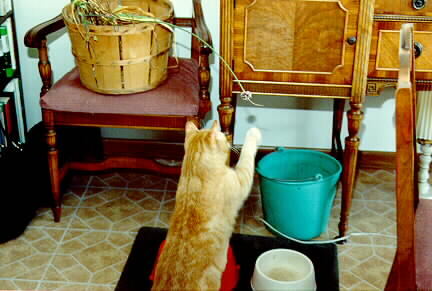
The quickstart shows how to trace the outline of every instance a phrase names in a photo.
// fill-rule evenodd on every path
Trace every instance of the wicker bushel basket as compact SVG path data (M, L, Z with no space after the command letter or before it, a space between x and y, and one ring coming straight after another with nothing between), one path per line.
M155 88L165 80L167 76L168 57L172 43L172 32L162 25L151 23L139 23L120 25L90 25L76 24L73 20L70 3L62 11L63 17L68 30L72 45L72 51L80 72L80 79L83 85L93 91L106 94L126 94L146 91ZM173 17L173 8L170 0L122 0L120 5L138 7L164 21L171 22ZM117 7L120 1L116 0L108 0L113 9Z

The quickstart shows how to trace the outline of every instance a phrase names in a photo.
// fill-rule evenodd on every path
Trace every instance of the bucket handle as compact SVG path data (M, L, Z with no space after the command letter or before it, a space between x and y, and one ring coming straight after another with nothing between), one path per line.
M298 183L303 182L316 181L320 181L323 179L323 175L318 173L313 177L311 177L303 179L282 179L266 177L264 178L274 181L281 182L285 182Z
M303 179L282 179L267 177L265 177L266 179L278 182L299 183L304 182L310 182L315 181L317 182L323 180L323 175L319 173L315 175L315 176ZM277 147L276 150L278 152L283 152L287 150L283 147ZM258 167L257 170L259 174L260 172L260 171Z

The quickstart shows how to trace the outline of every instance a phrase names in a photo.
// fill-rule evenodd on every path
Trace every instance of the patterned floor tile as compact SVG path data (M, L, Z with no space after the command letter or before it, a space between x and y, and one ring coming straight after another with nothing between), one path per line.
M167 180L167 185L166 190L172 191L176 191L177 190L178 180L176 179L170 178L168 179Z
M244 215L243 218L243 222L241 228L241 233L244 234L256 235L267 236L273 236L273 234L268 231L263 223L261 222L259 217L255 216L250 216Z
M361 278L365 281L374 286L380 290L384 290L385 285L390 268L391 264L381 258L377 256L372 256L355 267L351 269L351 272Z
M142 210L140 206L125 197L119 197L115 199L98 206L95 208L97 212L101 214L106 218L113 222L119 221L132 216L138 213Z
M169 225L170 219L172 212L168 211L160 211L157 221L157 225L158 227L167 228Z
M350 272L350 271L341 270L339 271L340 281L340 289L343 290L356 290L355 287L357 285L363 282L363 280L359 277ZM369 289L364 289L367 290Z
M359 212L355 213L351 216L351 225L353 226L361 232L370 233L378 233L396 223L395 222L387 218L368 209L364 208Z
M60 242L61 233L57 232L57 230L45 229L28 229L22 236L15 240L10 241L0 246L0 278L26 279L29 280L39 280L43 278L43 274L52 257L55 253L55 251Z
M88 186L89 187L107 187L110 185L104 181L103 178L102 178L98 176L92 176L89 181Z
M87 291L85 290L92 291L113 291L115 286L107 285L106 286L102 285L97 285L81 284L65 282L43 282L37 290L49 290L70 291L75 291L80 290Z
M22 280L16 279L18 280L14 280L14 284L17 286L17 290L36 290L37 287L39 283L36 281Z
M112 230L117 231L137 232L142 226L155 226L156 221L159 215L159 213L155 211L151 212L151 211L144 212L144 211L137 214L132 217L129 217L123 220L116 222L112 224Z
M380 201L387 201L385 202L391 201L395 201L395 197L394 193L385 191L382 190L377 187L372 187L363 193L363 197L365 200Z
M150 175L143 175L131 181L129 181L128 186L129 189L147 189L145 190L152 189L160 189L165 190L166 188L167 179L163 177L161 177Z
M137 171L125 170L127 169L119 171L118 170L117 174L127 181L129 181L127 182L133 181L139 178L140 177L145 176L145 174L141 172Z
M176 192L171 191L167 191L163 199L161 211L174 211L175 205L175 198Z
M95 284L115 284L119 277L129 251L135 237L135 235L120 233L114 233L103 231L84 231L70 230L66 234L62 242L52 260L45 275L44 280L51 282L55 281L60 282L90 283Z
M161 177L133 171L118 171L88 175L80 173L71 177L68 189L63 198L63 209L61 222L55 223L50 209L40 209L36 217L23 235L16 240L0 245L0 290L74 290L104 291L113 290L124 266L138 230L143 226L162 227L167 228L175 205L175 195L178 179ZM348 231L363 234L350 237L345 244L338 245L339 252L340 290L382 290L395 254L396 236L394 188L395 171L369 169L359 172L354 194ZM263 215L259 185L257 176L251 192L239 214L234 231L238 233L272 236L260 219ZM328 222L328 229L316 239L332 239L338 235L341 197L341 187L339 187Z
M128 183L128 181L121 177L116 175L117 176L114 176L104 179L104 182L108 184L109 186L114 187L122 188L126 186Z
M70 222L70 221L74 216L74 214L76 210L76 208L72 207L66 207L66 206L62 208L62 214L60 222L54 222L54 219L53 214L51 209L47 208L42 208L37 211L37 214L30 224L30 226L46 227L61 228L65 228Z
M38 284L38 282L31 281L11 280L6 280L0 279L0 290L35 290Z
M87 174L83 172L78 172L80 173L72 173L72 175L68 178L70 178L69 181L70 186L87 186L92 176L91 174Z

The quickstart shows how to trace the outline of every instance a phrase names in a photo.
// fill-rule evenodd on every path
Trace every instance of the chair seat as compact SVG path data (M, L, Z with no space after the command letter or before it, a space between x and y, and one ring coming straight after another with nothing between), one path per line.
M179 67L174 69L169 69L167 79L163 84L152 90L140 93L121 95L107 95L98 93L91 91L83 86L80 81L78 68L75 68L59 80L41 99L40 103L42 108L55 111L88 113L97 114L101 113L120 114L153 115L166 115L193 116L198 115L199 105L198 63L192 59L179 59Z

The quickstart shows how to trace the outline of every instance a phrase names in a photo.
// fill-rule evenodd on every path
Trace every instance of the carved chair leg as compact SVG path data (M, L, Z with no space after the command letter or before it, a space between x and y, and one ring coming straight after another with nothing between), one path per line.
M209 59L208 55L201 55L199 58L199 78L200 90L199 94L200 98L199 107L199 112L198 114L200 119L203 120L208 112L211 110L211 105L209 89L210 79L210 72Z
M343 163L343 151L341 139L341 132L342 126L343 116L345 105L345 99L334 99L333 112L333 116L332 139L332 145L331 152L332 156L336 158L339 162Z
M357 161L360 139L358 135L362 119L363 119L362 104L351 103L350 104L351 108L347 115L348 115L348 125L349 135L345 140L345 145L343 169L342 180L342 203L339 227L339 237L345 236L348 228L349 213L351 208L354 185L356 173Z
M46 140L48 147L48 162L50 175L51 187L53 198L54 203L53 208L53 213L55 222L59 222L61 217L61 198L60 183L59 160L58 155L56 133L54 125L53 114L49 111L43 111L43 121L45 126L46 132Z
M233 123L234 111L234 107L232 103L232 98L231 96L229 97L221 97L221 103L217 108L218 110L220 123L222 131L227 137L228 141L232 144L233 140Z

